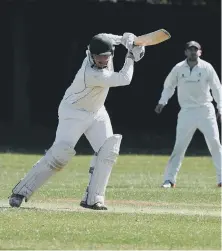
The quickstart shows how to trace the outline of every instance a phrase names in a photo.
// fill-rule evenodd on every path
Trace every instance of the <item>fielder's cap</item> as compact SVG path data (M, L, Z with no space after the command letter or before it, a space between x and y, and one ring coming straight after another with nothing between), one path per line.
M191 48L189 47L194 47L198 49L199 50L201 50L201 46L198 42L194 41L189 41L191 42L187 42L186 45L186 49Z
M108 37L102 34L97 34L99 35L94 36L91 40L89 47L89 52L90 50L91 54L100 55L112 55L114 50L114 46L111 39L107 38Z

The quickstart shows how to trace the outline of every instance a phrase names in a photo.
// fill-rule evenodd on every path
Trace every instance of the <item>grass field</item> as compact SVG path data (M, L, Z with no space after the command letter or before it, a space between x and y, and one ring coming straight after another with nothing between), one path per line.
M18 181L40 157L36 155L23 155L6 153L0 155L1 174L0 179L0 249L34 249L39 250L66 249L107 249L111 250L128 249L133 250L137 249L150 250L154 249L199 250L221 250L221 190L216 187L215 171L210 157L186 157L177 179L177 188L165 190L160 188L164 167L169 157L165 156L131 155L120 156L117 163L114 167L107 190L106 198L109 211L100 212L93 211L79 207L79 203L88 181L88 164L91 156L76 156L66 168L53 177L37 192L33 196L28 203L24 203L22 208L9 208L7 200L12 188Z

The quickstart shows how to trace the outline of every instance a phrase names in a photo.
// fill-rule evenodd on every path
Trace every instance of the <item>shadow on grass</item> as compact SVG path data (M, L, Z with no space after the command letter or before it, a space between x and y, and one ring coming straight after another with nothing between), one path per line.
M31 207L27 207L13 208L9 206L8 207L6 206L0 206L0 212L3 211L9 210L12 211L16 212L17 210L17 212L22 211L43 212L57 212L61 211L72 212L74 211L69 208L58 208L60 209L56 208L55 209L51 208L45 208ZM84 212L86 211L81 211Z

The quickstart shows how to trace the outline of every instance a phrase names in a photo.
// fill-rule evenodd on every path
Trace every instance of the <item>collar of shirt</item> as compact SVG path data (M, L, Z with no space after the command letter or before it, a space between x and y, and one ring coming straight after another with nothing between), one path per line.
M199 58L196 60L198 61L197 65L193 66L195 67L196 66L200 67L201 59ZM185 67L190 67L187 62L187 59L185 59L184 64Z

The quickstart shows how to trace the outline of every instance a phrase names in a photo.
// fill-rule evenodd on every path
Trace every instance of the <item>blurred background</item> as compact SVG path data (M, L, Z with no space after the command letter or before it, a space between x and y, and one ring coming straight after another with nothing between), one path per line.
M0 0L0 83L1 87L0 96L0 141L1 151L13 151L42 152L50 146L54 139L57 125L57 109L65 91L72 82L85 56L85 51L92 36L100 32L111 33L121 35L125 32L131 32L137 35L151 32L161 28L168 30L173 35L171 39L159 45L146 47L146 56L135 65L134 77L130 86L111 89L106 102L106 107L110 115L115 133L123 134L122 152L131 153L170 153L174 144L177 115L179 107L175 94L161 115L157 116L153 111L160 97L165 78L175 64L185 59L184 54L184 46L187 41L196 40L203 46L203 59L211 63L221 79L221 0L114 0L110 1L80 0ZM202 135L197 131L188 152L192 154L209 154ZM117 71L123 66L126 50L123 46L118 46L115 52L114 64ZM77 153L87 153L92 151L89 144L83 136L76 146Z

